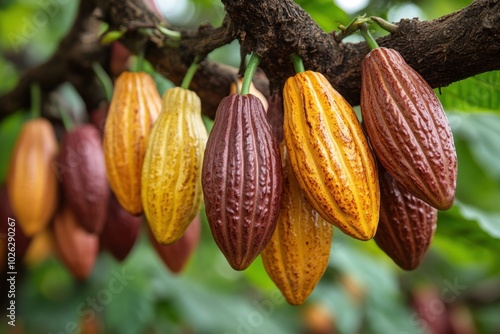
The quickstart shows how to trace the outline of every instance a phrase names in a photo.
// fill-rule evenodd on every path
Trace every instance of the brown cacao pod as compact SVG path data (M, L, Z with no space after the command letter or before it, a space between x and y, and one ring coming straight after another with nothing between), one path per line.
M263 105L265 110L267 111L269 106L268 102L266 98L263 93L256 88L253 83L250 83L249 93L259 98ZM240 92L242 87L243 82L243 78L239 78L232 82L230 86L230 90L229 94L236 94Z
M12 153L6 179L10 203L20 226L26 236L32 236L44 229L52 217L57 207L58 201L58 182L52 165L58 150L56 138L50 122L42 118L38 118L29 121L24 124L18 137Z
M104 133L104 150L107 175L110 186L123 208L132 214L137 215L142 214L141 189L141 174L144 157L151 128L160 111L161 99L151 76L143 72L123 72L116 81L113 95L107 117Z
M180 239L191 222L199 212L202 204L203 196L201 185L201 175L203 156L207 139L207 132L201 117L201 101L195 92L180 87L176 87L166 91L163 97L162 111L151 131L143 166L141 184L141 194L143 203L144 213L157 241L162 244L170 244Z
M65 134L62 141L59 154L57 159L58 175L65 196L66 204L70 206L72 210L75 214L79 223L90 233L100 233L105 222L110 191L106 176L106 170L102 145L100 136L98 131L91 123L78 127Z
M351 237L362 240L372 239L377 229L380 195L377 174L374 158L360 124L353 109L348 103L331 85L320 72L306 71L297 74L286 81L284 89L284 133L291 164L300 185L313 207L329 222Z
M97 257L99 248L99 235L87 232L77 221L76 215L67 204L63 204L56 214L54 218L53 228L56 248L59 256L62 261L75 278L79 280L85 280L91 273Z
M285 143L281 147L284 179L283 184L283 197L281 203L281 207L275 231L271 239L262 253L262 258L265 270L290 304L297 305L303 304L317 284L327 268L333 232L333 226L322 218L316 210L311 206L297 181L287 155Z
M270 96L269 101L269 107L267 113L267 117L270 125L273 131L273 133L278 143L282 142L284 137L283 130L284 117L283 112L283 101L279 93L275 93Z
M282 192L282 172L279 147L268 123L263 105L258 98L250 94L244 95L233 94L222 99L218 107L213 128L209 136L205 153L202 174L202 183L208 220L214 239L231 266L236 270L243 270L248 267L264 248L274 232L279 211Z
M107 216L103 229L100 235L100 247L107 250L119 261L123 261L127 257L134 245L140 232L140 228L142 223L142 216L133 216L121 207L114 194L111 194L108 205Z
M407 270L412 270L418 267L430 245L432 239L436 228L437 216L437 210L407 191L386 171L382 168L379 168L379 177L381 196L380 219L378 229L374 239L379 247L401 268Z
M451 129L439 99L429 85L414 69L410 67L396 50L385 48L378 48L371 51L363 60L362 71L361 109L365 127L376 155L385 168L405 189L434 207L441 210L449 209L453 204L456 186L457 168L457 158Z
M155 237L151 229L148 229L149 239L155 250L169 270L174 273L180 273L188 262L198 245L201 232L201 222L200 217L198 214L188 227L182 237L173 243L168 245L163 245L157 242Z

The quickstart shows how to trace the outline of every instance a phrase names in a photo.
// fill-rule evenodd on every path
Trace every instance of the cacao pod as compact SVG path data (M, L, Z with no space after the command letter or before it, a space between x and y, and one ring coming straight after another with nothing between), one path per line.
M0 223L0 245L6 256L7 252L8 243L14 244L15 250L15 256L18 260L22 259L31 241L31 238L26 236L22 230L17 224L16 218L13 212L8 196L6 186L2 185L0 188L0 217L2 217L2 221ZM0 259L0 261L7 261L8 257L5 256ZM4 268L3 264L0 268Z
M142 171L142 199L145 216L157 241L162 244L169 244L174 242L182 236L191 222L198 213L202 204L203 194L201 187L201 172L204 151L207 139L207 132L201 117L201 102L195 92L179 87L167 90L163 96L162 111L151 131Z
M385 48L378 48L371 51L363 60L362 71L361 110L367 133L377 157L385 168L405 189L437 209L443 210L448 209L453 205L456 186L457 168L457 158L451 129L439 99L425 80L412 68L404 60L396 50Z
M199 215L197 215L187 229L180 239L173 243L168 245L163 245L157 242L150 228L149 230L148 228L150 241L158 255L159 255L163 262L169 269L172 273L180 273L183 269L196 249L199 241L201 230L201 221Z
M202 170L202 181L207 217L214 240L234 270L243 270L248 267L264 248L274 232L279 211L282 192L282 172L279 147L268 123L263 105L258 98L250 94L244 95L233 94L222 99L218 107L213 127L208 139Z
M90 233L100 233L105 222L107 211L108 201L110 194L109 186L106 177L106 170L102 145L100 135L97 129L92 124L87 124L76 128L65 134L62 141L59 156L58 154L57 163L59 167L59 175L67 205L69 205L76 216L79 223Z
M265 110L267 111L269 106L268 102L266 98L262 92L257 89L253 83L252 81L250 84L249 93L259 98L263 105ZM230 90L229 94L236 94L240 92L242 87L243 82L243 78L239 78L232 82L230 86Z
M418 267L430 245L432 239L436 228L437 216L437 210L401 187L398 183L387 171L380 167L379 170L379 179L381 195L380 218L377 232L374 238L378 246L401 268L407 270L412 270Z
M59 209L54 218L53 228L56 248L59 256L62 261L75 278L79 280L85 280L91 274L98 254L99 246L99 236L95 234L87 232L78 222L75 214L68 205L65 204Z
M13 211L18 220L19 225L27 237L32 236L44 229L50 221L57 207L58 201L58 182L52 165L58 149L56 139L50 122L42 118L38 118L26 122L23 126L12 153L6 178L9 198Z
M107 216L103 229L100 235L100 247L107 250L119 261L123 261L127 257L134 245L140 232L140 228L142 223L142 217L132 215L122 208L118 202L114 194L111 194L108 205Z
M271 239L262 253L262 258L265 270L290 304L297 305L304 303L319 281L327 267L333 231L333 226L323 219L315 209L309 203L297 181L287 156L286 147L283 142L281 149L284 179L283 184L283 197L281 203L281 207L275 231Z
M104 132L104 149L107 177L112 190L123 208L132 214L137 215L142 214L141 189L141 174L147 143L151 128L160 111L161 99L151 76L143 72L123 72L116 81L113 95L107 117Z
M268 121L273 131L273 133L279 144L282 142L284 137L283 130L284 115L283 114L283 101L279 93L275 93L269 97L269 106L267 114Z
M375 162L366 138L353 110L346 100L336 91L321 73L310 71L305 71L287 79L284 89L284 135L292 166L300 186L315 209L329 222L351 237L362 240L372 239L377 229L380 195Z
M33 236L29 246L24 255L23 262L29 267L34 267L38 265L44 261L48 258L53 255L55 247L54 238L51 228L46 228Z

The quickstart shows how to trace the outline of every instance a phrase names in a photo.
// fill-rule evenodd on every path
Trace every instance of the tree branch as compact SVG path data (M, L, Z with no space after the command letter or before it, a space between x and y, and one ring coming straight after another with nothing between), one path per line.
M134 24L153 27L165 23L146 8L142 1L126 0L98 0L97 4L103 15L103 19L115 28L130 28L121 40L129 49L136 52L141 48L146 47L146 57L158 71L178 85L195 55L204 55L236 38L240 41L242 55L255 51L264 57L260 65L267 77L261 72L256 79L256 84L267 95L272 91L280 91L286 79L294 73L289 54L296 53L303 57L306 68L322 72L351 104L359 105L360 79L360 64L369 50L365 43L338 43L334 35L323 32L307 13L291 0L250 1L246 0L223 0L227 13L224 23L218 29L205 24L196 30L181 30L182 38L178 48L168 47L168 38L152 27L147 35L131 28ZM397 32L377 40L380 45L398 50L410 65L416 69L433 87L442 87L454 82L483 72L500 69L500 0L477 0L467 7L432 21L406 20L399 21ZM0 98L0 118L27 104L29 83L33 81L41 81L43 90L49 90L66 79L66 73L82 77L80 83L91 81L90 75L86 76L81 67L74 68L82 60L84 65L89 62L81 57L71 58L79 48L73 39L86 28L78 20L52 59L37 68L25 73L21 81L14 91ZM202 98L203 113L213 117L219 101L228 94L230 84L238 74L236 69L204 60L190 87ZM52 71L54 63L65 64L64 71ZM90 7L91 1L82 1L80 9Z
M103 100L104 95L96 79L91 66L94 61L104 62L106 55L107 48L101 46L98 40L98 32L100 28L100 22L92 14L95 8L93 1L81 1L77 16L69 33L60 43L58 49L50 59L38 66L28 70L24 73L14 90L0 97L0 119L20 109L28 109L30 105L30 85L37 82L40 86L44 96L66 81L71 82L84 100L89 108L96 106Z

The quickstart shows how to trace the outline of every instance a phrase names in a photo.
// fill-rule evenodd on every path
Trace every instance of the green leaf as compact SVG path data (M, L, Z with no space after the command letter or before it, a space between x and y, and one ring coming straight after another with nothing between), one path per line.
M494 112L500 115L500 71L492 71L475 76L452 84L441 89L441 95L439 96L444 108L449 111L456 110L471 112L478 112L485 111Z
M463 217L469 220L477 221L482 228L484 230L492 236L500 239L500 212L488 212L480 209L471 205L468 205L457 200L456 199L455 204L459 209Z
M351 20L348 14L343 11L343 10L330 0L321 0L313 1L299 0L295 2L301 6L305 11L309 13L319 26L325 31L331 31L337 29L339 23L348 24Z
M448 116L455 138L466 141L470 148L472 154L485 171L489 173L496 180L500 181L500 165L497 163L500 156L500 114L486 113L469 114L463 113L449 113Z

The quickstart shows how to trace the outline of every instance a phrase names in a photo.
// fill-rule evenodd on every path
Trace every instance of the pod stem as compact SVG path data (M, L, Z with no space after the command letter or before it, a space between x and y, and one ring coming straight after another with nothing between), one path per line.
M296 54L292 54L291 57L291 59L294 65L294 68L296 73L300 73L305 71L305 69L302 58L298 55Z
M370 33L369 31L366 23L362 23L360 26L360 31L367 43L371 50L375 49L379 47L378 43L376 41Z
M61 117L65 130L68 132L72 130L74 126L74 124L70 116L64 111L62 109L60 106L57 106L57 109Z
M142 47L138 54L136 58L136 61L134 65L134 72L139 72L143 70L144 65L145 51L145 47Z
M200 65L201 58L200 56L196 56L193 62L188 69L184 77L180 87L185 89L189 89L189 86L196 72Z
M104 89L107 101L110 102L112 97L113 91L113 84L111 79L107 73L98 62L92 62L92 67L97 77L102 85Z
M242 95L248 94L250 90L250 88L254 74L261 60L260 56L254 53L251 53L250 58L245 71L242 85L240 93Z
M41 116L41 91L40 87L38 83L33 83L30 88L31 102L31 108L30 113L31 111L31 116L33 119Z
M392 34L396 33L397 29L398 29L398 25L394 24L383 19L379 17L374 16L370 16L371 20L376 23L382 28Z

